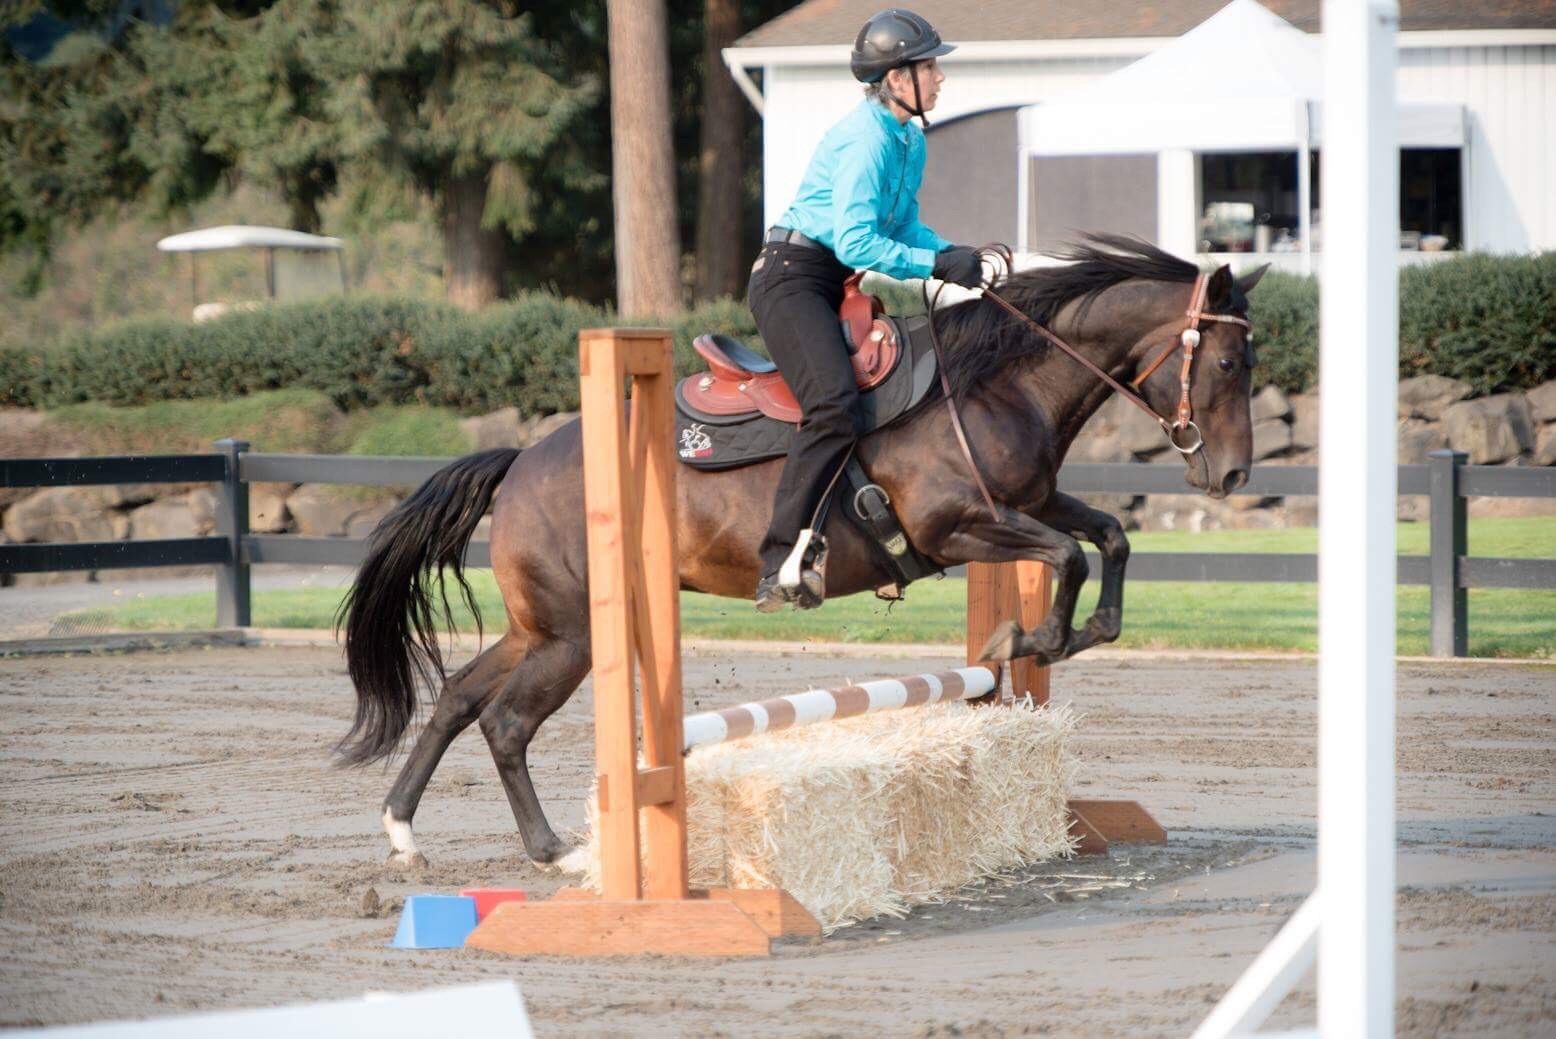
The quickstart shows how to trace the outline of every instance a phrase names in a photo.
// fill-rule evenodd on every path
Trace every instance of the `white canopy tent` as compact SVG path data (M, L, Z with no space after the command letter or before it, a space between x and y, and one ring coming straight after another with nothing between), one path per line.
M254 225L223 225L166 236L156 243L159 251L189 253L193 317L196 322L219 316L235 307L246 309L259 305L256 300L235 304L200 301L198 267L193 254L222 250L257 249L264 253L267 294L271 300L294 301L344 293L347 289L344 243L341 239L282 228Z
M1180 152L1297 151L1299 231L1306 270L1311 263L1311 192L1309 155L1321 140L1322 56L1320 42L1251 0L1236 0L1186 34L1123 69L1057 99L1023 108L1018 117L1020 234L1024 251L1028 224L1030 158ZM1455 103L1398 104L1397 116L1400 147L1462 147L1465 139L1463 107Z

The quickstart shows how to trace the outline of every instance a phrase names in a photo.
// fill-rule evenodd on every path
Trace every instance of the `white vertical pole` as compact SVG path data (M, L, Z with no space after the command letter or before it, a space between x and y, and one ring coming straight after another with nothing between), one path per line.
M1323 914L1318 943L1318 1014L1320 1035L1383 1038L1393 1035L1395 822L1394 813L1396 414L1397 376L1398 155L1395 107L1397 0L1325 0L1322 11L1324 82L1322 197L1324 234L1320 332L1321 408L1319 614L1319 883Z
M1165 149L1158 154L1157 186L1157 209L1158 247L1193 262L1198 252L1198 188L1194 153L1186 149Z
M1301 250L1301 273L1309 276L1312 272L1312 203L1311 180L1312 115L1310 102L1304 100L1301 104L1302 114L1302 142L1298 156L1298 177L1299 235Z

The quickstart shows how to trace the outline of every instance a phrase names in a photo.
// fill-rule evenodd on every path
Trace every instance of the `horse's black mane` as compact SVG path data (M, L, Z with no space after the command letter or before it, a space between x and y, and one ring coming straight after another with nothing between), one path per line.
M1079 298L1083 312L1100 292L1131 278L1192 284L1199 272L1197 267L1131 235L1094 233L1047 254L1067 263L1063 266L1033 268L1014 273L996 288L1002 297L1046 327L1064 304ZM1044 351L1048 344L996 304L982 299L973 299L938 310L933 320L945 349L946 371L954 397L959 399L1016 360Z

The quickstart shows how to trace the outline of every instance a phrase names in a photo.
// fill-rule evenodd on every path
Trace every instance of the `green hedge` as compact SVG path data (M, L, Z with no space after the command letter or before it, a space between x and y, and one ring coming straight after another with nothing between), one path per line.
M472 314L440 303L403 299L349 298L233 313L200 325L165 320L135 320L68 337L41 349L0 351L0 406L58 407L89 401L129 406L168 400L234 397L283 388L314 389L346 411L383 405L428 404L473 414L515 404L526 414L543 414L577 407L577 335L582 328L619 323L610 312L587 304L535 293ZM670 326L675 332L677 366L686 373L695 369L691 338L704 330L752 337L755 326L743 305L723 300L664 320L633 321L628 324Z
M138 405L162 400L230 397L283 388L321 391L342 409L425 403L473 415L513 404L529 415L575 408L577 331L617 321L608 310L535 292L473 314L434 301L352 298L235 313L202 325L151 319L124 322L30 350L0 350L0 405L57 407L85 401ZM1400 375L1431 372L1467 380L1478 394L1532 386L1556 376L1556 252L1533 257L1469 256L1401 271ZM1255 339L1261 362L1257 380L1297 392L1311 387L1316 363L1317 289L1315 280L1271 272L1252 296ZM675 332L677 364L683 373L698 367L690 346L693 335L710 330L752 338L755 326L743 304L726 300L662 320L636 324L668 324ZM915 302L899 289L883 295L912 310Z

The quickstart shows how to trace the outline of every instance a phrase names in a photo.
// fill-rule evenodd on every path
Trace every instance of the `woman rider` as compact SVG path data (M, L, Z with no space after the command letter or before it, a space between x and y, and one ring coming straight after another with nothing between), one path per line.
M826 133L813 155L794 202L768 234L748 284L748 302L769 353L801 406L803 415L777 487L770 527L760 547L761 577L756 590L756 609L769 613L790 602L803 609L821 604L824 588L805 545L795 545L861 432L858 390L838 317L843 281L856 269L872 270L900 279L935 277L971 288L979 283L980 265L971 247L953 246L919 221L917 198L925 161L924 133L910 122L934 107L943 77L935 59L953 50L927 21L913 12L893 8L871 17L858 34L851 57L852 75L866 85L866 99ZM786 570L789 581L780 581L780 570L792 552L802 556Z

